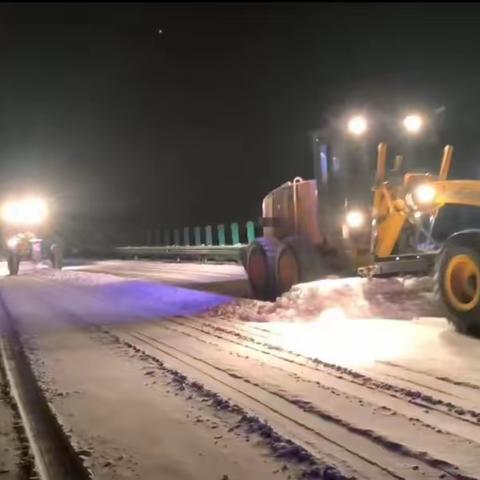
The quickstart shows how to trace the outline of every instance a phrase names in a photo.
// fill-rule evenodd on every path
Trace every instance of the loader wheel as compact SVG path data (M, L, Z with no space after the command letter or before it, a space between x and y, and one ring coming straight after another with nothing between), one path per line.
M248 247L246 255L246 263L245 267L253 294L255 298L263 300L274 300L278 294L278 290L275 272L277 253L281 245L279 241L273 238L260 237L254 240Z
M447 243L444 247L443 251L439 254L435 268L435 292L437 297L444 305L448 319L460 333L480 333L480 255L476 249L471 247Z
M327 274L325 263L318 252L313 245L307 238L300 236L291 236L284 239L283 243L290 247L293 251L298 262L299 274L298 282L306 282L316 280Z
M52 265L54 269L62 269L63 265L63 253L62 249L59 245L55 244L54 243L51 247L51 253Z
M19 256L13 253L9 253L7 261L9 274L10 276L14 276L18 274L19 270L20 259Z
M297 258L295 251L287 244L282 243L277 252L275 266L275 278L277 286L277 295L279 295L290 290L292 286L300 282L301 277L300 264Z

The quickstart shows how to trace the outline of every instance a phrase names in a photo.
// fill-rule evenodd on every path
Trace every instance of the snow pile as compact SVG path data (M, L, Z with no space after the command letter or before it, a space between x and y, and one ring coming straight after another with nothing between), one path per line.
M239 300L215 310L214 314L226 318L235 318L247 321L266 322L282 320L289 321L302 321L306 319L317 319L319 315L323 317L366 318L410 319L428 316L441 316L441 313L433 298L433 281L429 276L420 278L390 278L386 279L344 278L326 279L297 285L280 297L273 303Z
M57 270L49 268L44 269L35 270L35 276L51 280L66 282L77 285L84 285L88 286L109 284L114 283L125 282L126 279L114 275L98 273L93 273L70 270L68 268L61 270Z

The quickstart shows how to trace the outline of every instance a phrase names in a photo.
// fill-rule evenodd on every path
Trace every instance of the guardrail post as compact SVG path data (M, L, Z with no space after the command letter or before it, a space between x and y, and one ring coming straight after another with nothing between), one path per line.
M235 245L240 244L240 239L239 226L237 222L233 222L231 225L231 231L232 245Z
M180 244L180 233L179 229L174 229L174 240L173 244L176 246L179 246Z
M156 228L154 234L155 232L154 239L155 245L157 246L161 245L161 238L160 229L158 228Z
M224 224L220 224L217 226L218 240L218 244L221 246L225 246L226 243L225 228Z
M184 227L183 231L184 241L184 245L186 246L190 246L190 231L189 227Z
M213 242L212 227L209 225L205 227L206 245L208 246L212 246L213 244Z
M197 227L194 227L194 239L196 247L201 245L201 229L198 225Z
M255 240L256 237L255 232L255 225L253 221L249 221L246 223L247 231L247 242L249 243Z
M163 233L163 245L166 246L170 246L171 244L171 234L170 229L165 229Z

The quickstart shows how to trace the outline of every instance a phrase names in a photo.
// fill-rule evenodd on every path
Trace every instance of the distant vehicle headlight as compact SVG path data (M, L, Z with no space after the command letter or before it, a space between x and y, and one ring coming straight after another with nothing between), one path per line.
M417 187L414 192L414 199L417 204L422 205L427 205L433 203L436 197L437 193L435 188L431 185L427 184L424 184Z
M14 236L7 239L6 243L8 247L8 248L12 249L16 248L19 242L19 238L16 236Z
M351 228L355 229L360 227L364 225L366 218L365 220L365 215L362 211L356 210L352 210L347 213L346 218L346 222L349 228Z
M38 225L44 222L48 215L48 208L46 202L39 198L31 197L18 201L12 201L4 204L2 210L2 219L8 223L18 225Z

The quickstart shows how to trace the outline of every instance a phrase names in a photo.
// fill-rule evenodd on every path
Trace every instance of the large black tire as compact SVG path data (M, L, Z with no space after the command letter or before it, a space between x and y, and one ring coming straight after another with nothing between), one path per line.
M260 237L251 242L246 251L246 256L245 267L249 281L253 296L257 299L264 300L274 300L280 293L276 279L276 259L281 246L280 242L274 238Z
M290 290L292 286L301 282L301 265L297 253L292 246L286 243L282 242L276 253L274 279L276 286L276 297Z
M51 255L52 267L55 269L62 269L63 265L63 251L60 245L54 243L51 247Z
M19 270L20 260L19 256L14 253L9 253L8 255L7 262L9 274L10 276L14 276L18 274Z
M291 236L284 239L283 243L293 250L298 263L299 273L299 282L307 282L319 279L331 273L329 268L327 266L325 260L310 241L309 239L301 236Z
M438 256L436 261L434 277L435 281L435 294L437 299L443 307L448 320L459 332L469 334L478 334L480 330L480 253L473 240L465 242L461 245L447 242Z

